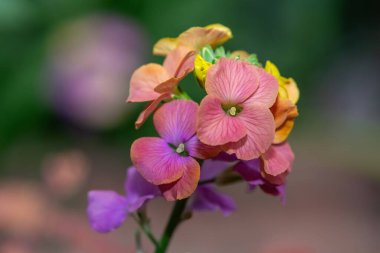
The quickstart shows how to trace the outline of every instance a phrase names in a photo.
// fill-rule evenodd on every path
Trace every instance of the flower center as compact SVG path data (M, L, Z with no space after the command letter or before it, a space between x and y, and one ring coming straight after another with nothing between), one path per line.
M176 149L175 151L179 154L183 153L185 150L185 145L182 143L180 143Z
M234 107L231 107L228 111L228 112L231 116L235 116L237 112L237 108L233 106Z

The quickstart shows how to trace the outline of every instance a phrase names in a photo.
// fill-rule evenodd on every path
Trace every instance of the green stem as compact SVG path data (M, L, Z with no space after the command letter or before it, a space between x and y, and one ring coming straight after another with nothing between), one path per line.
M153 234L150 227L148 223L144 222L138 218L134 215L132 216L138 224L141 230L149 239L155 246L156 247L160 246L157 240Z
M182 215L186 207L186 206L188 199L182 199L184 200L180 200L176 201L166 227L157 247L155 253L165 253L167 249L173 234L175 231L178 225L181 223L182 219Z

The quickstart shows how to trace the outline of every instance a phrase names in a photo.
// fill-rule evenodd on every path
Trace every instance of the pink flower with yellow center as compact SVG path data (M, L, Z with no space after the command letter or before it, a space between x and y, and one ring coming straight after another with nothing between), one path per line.
M195 158L204 159L217 155L219 149L215 147L210 147L200 142L196 135L196 121L198 106L195 102L187 100L175 100L165 104L157 110L153 117L154 125L160 137L143 137L137 140L132 144L131 151L131 159L137 170L147 181L155 185L159 185L164 197L168 200L173 200L187 198L195 191L200 177L200 166Z
M265 72L263 69L243 61L224 58L222 58L208 70L205 86L206 91L208 95L201 102L198 115L197 133L200 140L204 143L210 145L221 145L223 149L230 154L236 154L238 159L249 160L256 158L267 151L273 141L275 130L274 118L269 109L275 101L278 89L278 82L273 76Z
M135 124L137 129L141 126L149 116L157 107L161 101L170 99L172 98L172 94L176 92L178 83L188 74L194 69L194 53L183 47L179 47L170 52L164 61L163 65L152 63L144 65L137 69L133 74L131 78L129 96L127 100L129 102L142 102L151 101L139 116Z

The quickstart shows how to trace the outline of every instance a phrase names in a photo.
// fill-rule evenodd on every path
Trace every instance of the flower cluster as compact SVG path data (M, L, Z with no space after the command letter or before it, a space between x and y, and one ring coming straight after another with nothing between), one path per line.
M128 102L149 102L140 114L135 124L138 129L153 113L153 122L158 135L154 137L143 137L134 141L131 148L131 159L134 166L129 169L125 186L126 196L110 191L90 191L88 212L93 229L102 232L107 232L119 226L129 213L133 213L144 205L148 200L161 196L170 201L192 198L186 208L190 210L219 210L226 216L236 208L231 198L217 191L216 187L245 179L251 189L259 187L266 193L284 198L286 178L292 167L294 156L287 139L294 126L294 121L298 114L296 105L299 97L299 92L294 79L283 77L275 65L269 61L262 65L255 54L250 54L244 51L226 51L222 44L233 37L230 29L220 24L216 24L203 27L193 27L182 33L176 38L163 38L154 45L153 54L165 56L164 64L149 63L138 68L131 77ZM192 72L200 87L205 90L206 94L199 104L192 100L187 93L180 88L180 81Z

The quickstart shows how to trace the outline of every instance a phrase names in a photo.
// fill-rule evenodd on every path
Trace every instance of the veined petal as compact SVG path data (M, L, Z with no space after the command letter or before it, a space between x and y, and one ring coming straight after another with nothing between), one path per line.
M156 42L153 48L153 54L156 55L162 55L162 56L166 55L176 48L178 44L177 42L177 38L163 38Z
M207 93L217 97L225 104L237 105L243 102L253 94L258 87L259 83L259 78L257 68L248 63L243 61L225 58L221 58L218 62L209 69L206 78L205 88Z
M218 192L214 185L203 185L199 186L196 192L192 203L191 204L191 208L195 211L213 211L220 210L224 216L228 216L234 211L236 210L236 205L234 200L230 197L222 193Z
M133 74L131 78L129 96L127 100L129 102L139 102L150 101L155 99L161 95L153 90L161 83L169 79L170 77L166 70L161 65L152 63L150 64L144 65L137 69Z
M231 116L226 113L223 109L219 98L213 96L207 95L202 101L200 105L198 113L197 126L197 133L198 137L202 142L206 144L215 146L225 144L231 142L235 142L241 139L246 136L247 132L244 121L241 119L240 114L236 116Z
M187 141L195 134L196 130L196 120L198 109L198 105L194 102L190 100L174 100L165 104L158 109L154 115L153 121L156 129L160 136L168 143L172 144L176 146Z
M245 107L239 115L238 115L241 120L244 121L247 131L247 135L243 138L237 142L228 143L223 147L226 152L230 154L236 154L237 158L244 160L251 160L257 158L268 150L274 138L275 130L275 126L273 116L270 111L271 110L261 107L255 106L253 107Z
M190 197L193 193L197 187L199 181L200 175L200 167L198 162L194 158L190 157L186 157L186 167L183 174L181 178L176 181L172 183L160 185L159 187L165 199L169 201L173 201L182 199Z
M95 190L88 193L88 203L87 212L91 226L95 231L102 233L106 233L111 231L119 227L123 223L127 216L127 210L126 201L125 197L120 195L113 191L105 191Z
M294 161L294 154L290 146L287 142L277 145L272 145L265 154L263 154L262 158L264 162L264 171L268 174L274 176L280 175L281 174L287 171L290 171Z
M192 71L194 68L195 51L189 50L189 48L180 46L175 49L168 54L168 55L165 59L163 65L164 67L167 71L170 76L179 77L183 77L184 73L188 73Z
M127 178L124 185L126 193L126 201L128 209L130 213L135 211L141 207L145 202L154 198L161 195L158 187L150 183L143 178L137 171L135 167L130 167L127 171Z
M253 66L251 67L256 68L258 74L259 80L259 84L257 88L250 98L248 98L244 103L244 105L250 105L248 106L258 105L263 106L267 108L270 108L274 103L276 99L278 93L278 89L279 85L277 80L272 75L267 73L264 69L257 67Z
M157 137L143 137L134 141L131 147L131 159L138 172L149 182L156 185L167 184L175 181L182 177L184 172L191 164L189 161L189 157L183 157L176 153L168 144L165 140Z
M185 144L186 149L190 156L200 159L207 159L212 158L216 156L220 153L221 149L219 146L212 146L205 144L200 141L196 135L193 136L193 137L188 140Z
M167 99L171 99L171 94L169 93L164 93L159 96L154 100L148 104L140 114L138 118L135 123L135 128L138 129L140 128L150 115L150 114L154 112L157 107L160 103L162 101Z

